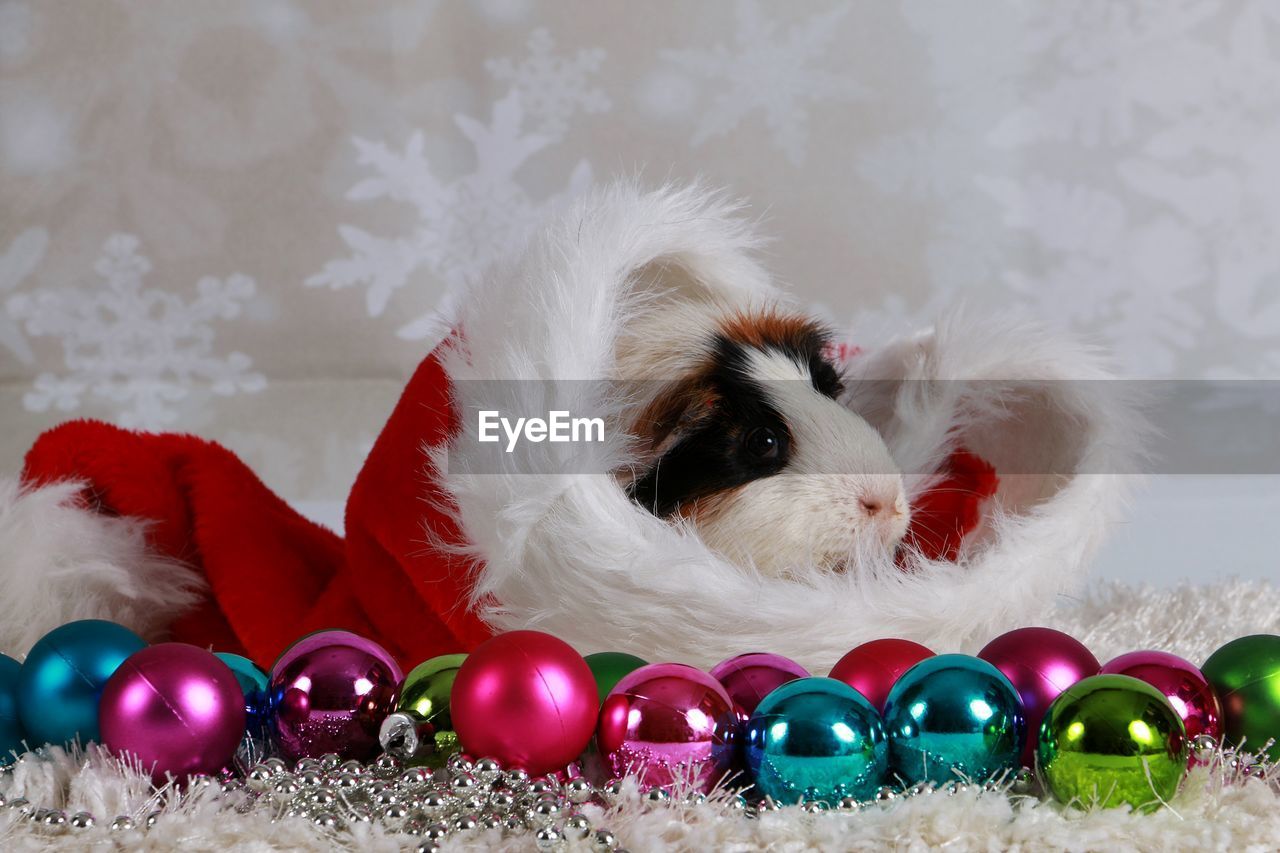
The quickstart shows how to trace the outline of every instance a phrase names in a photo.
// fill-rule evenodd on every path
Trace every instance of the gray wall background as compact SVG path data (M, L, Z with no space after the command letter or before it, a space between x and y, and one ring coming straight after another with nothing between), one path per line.
M647 2L245 0L215 3L0 1L0 469L12 470L37 432L69 416L95 416L137 427L190 430L229 444L290 499L328 507L341 499L410 369L431 345L431 313L447 286L476 278L510 237L559 200L616 175L707 179L749 199L776 237L769 264L835 323L911 328L960 300L981 308L1013 304L1109 347L1126 376L1198 379L1280 376L1280 5L1266 0L988 0L982 3L871 0ZM1102 567L1122 577L1206 577L1228 571L1275 575L1263 536L1276 516L1276 488L1268 479L1157 480Z

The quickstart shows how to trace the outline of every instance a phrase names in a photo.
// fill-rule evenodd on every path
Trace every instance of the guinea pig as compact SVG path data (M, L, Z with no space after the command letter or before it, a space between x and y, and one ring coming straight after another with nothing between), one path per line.
M841 571L858 549L877 548L892 552L906 533L910 516L902 478L880 434L866 421L837 401L843 389L836 369L827 357L832 334L811 318L774 305L734 305L709 299L658 303L628 323L620 336L616 355L618 376L633 381L632 408L627 416L636 447L634 465L618 476L634 501L657 516L690 524L710 547L734 563L771 576L786 576L802 568Z

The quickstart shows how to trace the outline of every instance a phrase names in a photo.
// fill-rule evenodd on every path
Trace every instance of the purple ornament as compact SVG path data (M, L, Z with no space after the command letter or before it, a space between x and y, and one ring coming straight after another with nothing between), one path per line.
M213 774L229 763L244 734L246 717L244 698L235 674L221 661L205 649L181 643L162 643L145 648L128 657L105 684L99 706L99 722L103 743L116 754L134 756L159 785L168 774L180 780L192 774Z
M730 771L734 754L739 722L734 704L721 684L705 672L683 664L665 663L643 666L622 678L603 703L596 736L599 749L610 770L618 776L636 772L644 785L663 786L687 780L705 792Z
M285 651L271 669L270 686L275 712L271 727L273 739L282 755L289 760L335 753L346 759L366 760L379 750L378 732L383 719L395 709L402 672L390 654L378 644L347 631L331 630L309 634Z
M1218 740L1222 735L1221 710L1218 698L1202 672L1190 662L1173 654L1152 650L1130 652L1115 658L1102 667L1102 673L1128 675L1152 685L1163 693L1184 723L1187 738L1192 741L1202 733Z
M1095 656L1079 641L1065 633L1045 627L1026 627L1007 632L988 643L976 656L992 664L1006 676L1016 689L1022 702L1027 725L1027 741L1021 758L1024 766L1033 766L1041 721L1049 706L1058 695L1081 680L1099 673L1100 665Z
M744 720L751 716L762 699L781 685L797 679L809 677L810 673L797 663L780 655L768 653L745 653L722 661L710 670L710 675L722 684L730 697L737 705Z

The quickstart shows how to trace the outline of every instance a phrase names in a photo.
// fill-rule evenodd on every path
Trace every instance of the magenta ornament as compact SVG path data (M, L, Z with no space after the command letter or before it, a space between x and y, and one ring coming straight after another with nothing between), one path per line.
M882 711L891 689L900 677L919 662L934 656L934 652L921 644L900 638L884 638L871 641L856 647L842 657L830 671L829 676L852 687L864 696L878 711Z
M346 759L368 760L380 749L378 734L383 719L395 709L402 672L392 656L377 643L347 631L329 630L312 633L288 648L273 665L269 679L274 712L271 728L272 738L283 757L289 760L335 753Z
M1148 683L1163 693L1184 723L1187 739L1191 741L1203 734L1218 740L1222 735L1221 708L1217 697L1201 670L1188 661L1174 654L1152 650L1143 650L1128 653L1115 658L1102 667L1101 673L1127 675Z
M642 667L625 676L610 693L602 707L596 737L600 753L615 776L637 773L646 786L664 786L686 781L707 792L732 768L740 723L735 705L723 685L705 672L683 664L661 663Z
M809 677L810 673L796 662L780 655L769 653L746 653L724 660L710 670L710 675L722 684L731 699L739 708L743 719L749 718L761 700L778 687L793 680Z
M595 679L585 659L565 642L546 633L524 630L500 634L486 641L469 654L458 670L450 696L450 715L462 749L474 757L493 757L506 767L522 768L535 777L562 769L580 755L589 743L600 705Z
M228 666L211 653L196 646L179 643L164 643L146 647L127 658L105 684L99 706L99 723L103 744L118 755L135 757L158 785L168 776L181 780L192 774L214 774L230 762L245 732L246 719L245 700L237 679Z
M1026 627L1007 632L988 643L976 656L992 664L1006 676L1016 689L1022 701L1027 725L1027 740L1021 759L1025 766L1034 766L1040 724L1049 706L1061 693L1081 680L1098 674L1101 667L1095 656L1079 641L1065 633L1045 627Z

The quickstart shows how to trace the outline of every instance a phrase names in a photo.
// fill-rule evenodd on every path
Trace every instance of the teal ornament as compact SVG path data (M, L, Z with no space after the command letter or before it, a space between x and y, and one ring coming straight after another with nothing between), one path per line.
M240 655L231 653L216 653L216 657L230 668L244 694L246 713L246 733L254 738L266 739L270 714L270 693L268 676L252 661Z
M744 750L749 773L759 793L782 805L802 801L824 801L833 806L845 797L870 798L884 782L888 766L888 745L880 715L867 699L847 684L831 678L809 677L793 680L773 690L760 702L746 727Z
M49 632L33 646L18 674L16 694L19 716L31 746L46 744L61 745L78 739L83 743L99 740L98 704L104 685L124 660L148 644L124 626L101 620L82 620L63 625Z
M18 676L21 666L17 661L7 656L0 655L0 767L6 766L14 761L16 755L24 751L25 733L18 714L16 695Z
M1026 736L1026 722L1019 695L1006 677L990 663L968 655L948 654L926 659L905 672L890 691L885 707L884 720L890 743L890 769L905 784L930 781L940 785L962 778L979 783L1017 767Z

